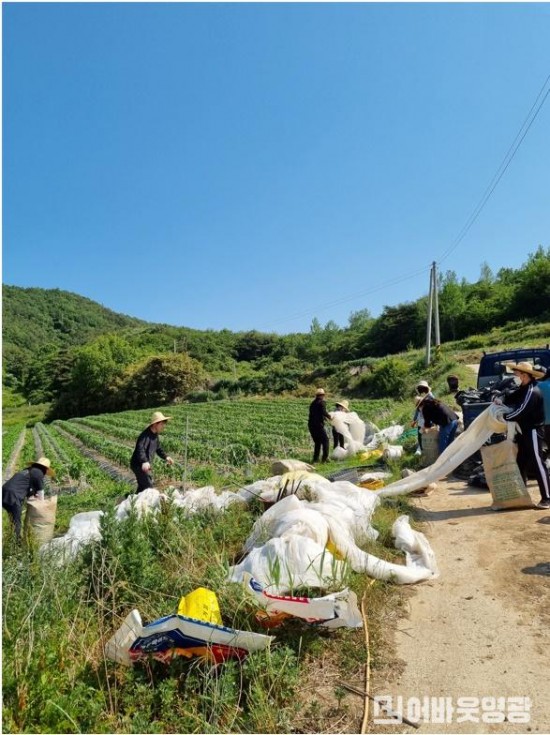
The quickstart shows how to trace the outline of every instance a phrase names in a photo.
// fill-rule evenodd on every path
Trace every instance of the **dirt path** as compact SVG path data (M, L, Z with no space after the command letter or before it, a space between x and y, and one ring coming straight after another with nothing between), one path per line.
M481 706L471 715L481 721L458 721L463 716L455 711L446 723L422 722L420 733L500 732L505 733L548 732L550 728L550 688L547 683L550 665L550 512L538 510L489 512L490 493L470 488L462 481L440 482L437 493L415 501L426 524L424 530L437 556L441 576L432 583L422 583L408 590L410 611L408 618L402 620L396 635L397 657L406 663L402 672L393 681L376 683L374 694L388 694L405 698L449 697L455 708L460 697L503 697L505 712L509 711L508 697L529 697L531 701L530 721L523 723L504 722L495 724L483 722ZM373 727L378 732L414 732L413 728L405 725ZM539 501L538 487L530 482L529 489L534 500Z

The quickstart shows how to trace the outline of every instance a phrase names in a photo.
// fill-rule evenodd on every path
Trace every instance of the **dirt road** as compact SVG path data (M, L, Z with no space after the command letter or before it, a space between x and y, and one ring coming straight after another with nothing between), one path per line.
M395 706L399 695L415 716L417 704L407 698L436 697L439 706L448 702L456 709L438 722L422 722L419 733L493 733L550 732L550 512L540 510L486 511L492 500L489 493L469 487L463 481L439 482L439 489L432 496L414 499L425 525L424 530L437 556L441 577L430 583L422 583L408 590L410 609L409 617L402 620L396 635L397 657L405 662L403 670L393 681L377 682L372 694L390 694ZM510 698L530 698L529 721L513 722ZM400 724L372 727L377 732L415 732L412 727ZM467 721L461 721L466 711L456 711L463 697L476 698ZM529 488L533 500L539 501L538 487L531 482ZM480 703L483 697L501 698L502 711L490 700ZM432 718L435 711L430 700L428 717ZM518 705L525 713L525 699Z

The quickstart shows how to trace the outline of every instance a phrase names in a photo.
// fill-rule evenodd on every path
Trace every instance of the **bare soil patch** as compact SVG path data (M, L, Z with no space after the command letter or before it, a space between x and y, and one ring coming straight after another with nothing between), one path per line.
M539 510L487 511L491 503L490 493L467 486L463 481L440 482L438 491L428 497L414 499L423 528L436 554L440 572L438 579L405 590L410 613L401 620L395 634L396 658L395 673L384 678L377 675L372 693L402 698L449 697L455 707L461 697L473 697L481 700L474 720L459 721L463 714L454 712L449 722L422 722L419 732L462 733L494 733L548 732L550 724L550 691L548 684L550 637L550 511ZM505 715L509 712L508 697L530 697L530 721L526 723L484 721L481 702L484 697L505 698ZM371 726L370 732L416 732L413 728L403 724ZM529 489L534 502L539 500L538 486L530 482Z

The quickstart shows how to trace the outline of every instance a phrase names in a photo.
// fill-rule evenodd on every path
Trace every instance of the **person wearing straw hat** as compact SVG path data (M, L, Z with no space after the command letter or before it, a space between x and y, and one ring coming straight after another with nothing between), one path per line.
M15 474L3 484L2 506L8 513L14 527L16 537L19 541L21 537L21 524L23 504L26 499L38 495L43 496L45 475L51 476L55 475L49 459L41 456L38 460L29 464L27 468Z
M172 417L165 416L159 411L155 411L152 415L149 425L139 436L130 462L130 466L136 477L137 483L137 494L148 488L154 487L151 469L153 459L156 454L170 465L173 465L173 460L162 448L160 444L159 434L163 431L167 423Z
M325 392L323 388L317 388L314 400L310 403L309 411L308 428L314 443L314 448L313 463L318 461L322 448L322 462L328 461L329 445L329 439L324 427L325 420L332 420L326 409L325 396Z
M504 420L518 423L520 432L516 433L516 440L518 447L516 460L524 482L527 482L527 471L531 465L534 469L542 500L535 506L539 509L550 509L550 478L548 469L544 461L542 448L544 420L544 406L542 393L535 380L545 377L545 373L536 369L530 362L520 362L506 364L506 371L512 374L521 382L517 390L505 396L502 400L497 398L493 402L511 407L512 411L504 416Z
M340 433L333 427L332 430L333 441L335 450L338 447L344 448L344 436ZM345 413L349 413L349 402L346 400L343 400L336 402L335 407L336 412L340 411Z
M418 402L416 407L422 414L424 423L423 432L435 425L439 426L439 435L438 442L440 455L445 450L454 439L458 428L458 416L451 408L441 401L425 393Z

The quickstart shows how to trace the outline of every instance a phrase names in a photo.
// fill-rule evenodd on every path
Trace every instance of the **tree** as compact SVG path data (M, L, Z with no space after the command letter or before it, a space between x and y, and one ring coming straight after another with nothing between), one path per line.
M120 399L123 404L123 408L143 408L162 405L178 400L184 399L192 391L203 389L208 386L208 376L200 363L184 353L153 356L146 358L126 371L120 382Z
M348 318L349 330L359 332L368 329L372 324L374 320L370 313L369 309L366 308L358 311L352 312Z
M83 347L74 350L74 362L66 389L52 407L52 416L65 418L69 416L93 414L116 409L118 405L117 396L117 382L127 366L136 358L136 351L126 340L116 335L110 334L100 337Z

